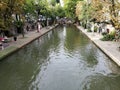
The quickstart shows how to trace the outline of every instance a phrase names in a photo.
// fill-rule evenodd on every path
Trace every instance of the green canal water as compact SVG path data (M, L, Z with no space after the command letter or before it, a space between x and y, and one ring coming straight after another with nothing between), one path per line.
M58 27L48 33L40 38L36 40L22 49L10 56L0 62L0 90L120 90L120 68L111 60L100 50L81 32L75 27L73 26L58 26Z

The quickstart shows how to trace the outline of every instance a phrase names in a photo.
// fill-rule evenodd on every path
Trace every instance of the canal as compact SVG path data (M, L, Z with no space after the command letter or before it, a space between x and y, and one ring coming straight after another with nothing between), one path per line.
M74 26L58 26L58 27L33 42L17 52L10 56L0 62L0 90L120 90L120 68L99 49L81 32Z

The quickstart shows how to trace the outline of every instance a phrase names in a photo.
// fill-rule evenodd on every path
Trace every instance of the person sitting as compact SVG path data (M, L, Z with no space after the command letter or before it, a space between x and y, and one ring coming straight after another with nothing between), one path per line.
M2 39L3 44L4 43L6 43L11 41L11 39L6 36Z
M0 42L5 40L4 39L3 37L0 37Z

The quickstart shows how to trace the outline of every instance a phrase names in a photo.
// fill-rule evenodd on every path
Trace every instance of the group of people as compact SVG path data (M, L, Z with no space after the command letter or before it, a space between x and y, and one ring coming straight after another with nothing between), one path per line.
M120 31L119 30L115 30L115 28L111 25L113 24L103 24L105 23L96 24L92 23L91 25L91 29L93 33L96 26L97 27L97 31L98 33L102 33L114 35L114 39L115 38L114 40L116 41L119 41L120 37Z
M3 42L4 43L6 43L8 40L7 36L4 36L4 38L0 37L0 50L3 50L4 48Z
M110 28L111 30L115 28L111 27L113 26L109 24L103 24L105 23L100 24L102 23L98 24L94 24L94 23L90 25L92 25L91 29L93 33L96 26L97 28L97 32L100 33L104 32L109 33L110 32Z
M37 25L37 32L41 32L40 31L42 27L41 22L37 22L36 27ZM27 24L26 29L27 32L30 31L30 26L28 25Z

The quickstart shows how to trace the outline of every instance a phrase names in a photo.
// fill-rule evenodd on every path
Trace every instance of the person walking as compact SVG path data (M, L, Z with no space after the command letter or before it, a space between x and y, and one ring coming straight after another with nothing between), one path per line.
M95 26L93 22L92 24L91 31L94 32L94 26Z
M37 32L40 32L41 28L41 25L39 21L37 24Z
M17 41L17 35L14 35L13 39L15 40L13 41Z
M99 31L97 32L101 33L102 31L102 27L100 23L99 27Z
M27 32L30 30L29 26L27 24L26 28Z

